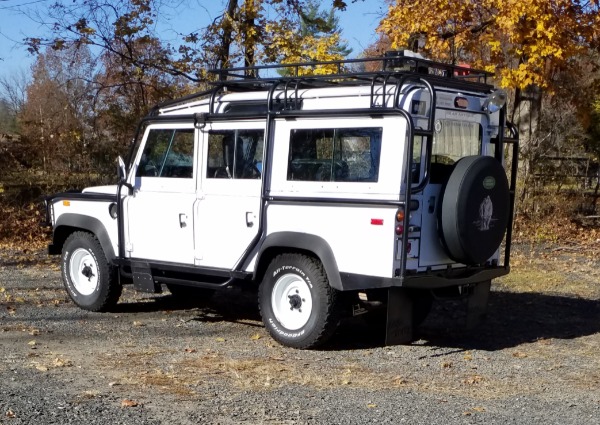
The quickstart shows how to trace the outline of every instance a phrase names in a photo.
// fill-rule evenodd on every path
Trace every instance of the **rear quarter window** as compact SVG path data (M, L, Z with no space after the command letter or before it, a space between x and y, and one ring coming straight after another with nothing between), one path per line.
M377 182L379 178L379 170L383 127L368 127L366 128L337 128L315 129L290 129L290 144L287 175L287 181L320 181L343 182Z

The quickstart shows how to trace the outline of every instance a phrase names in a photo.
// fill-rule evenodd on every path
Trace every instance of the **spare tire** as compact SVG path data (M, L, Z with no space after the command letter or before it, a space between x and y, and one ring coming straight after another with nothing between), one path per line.
M510 200L508 182L505 171L500 163L492 157L480 156L469 156L461 159L457 162L445 186L442 190L438 220L440 236L449 257L455 261L469 265L481 264L490 258L499 247L503 239L508 223Z

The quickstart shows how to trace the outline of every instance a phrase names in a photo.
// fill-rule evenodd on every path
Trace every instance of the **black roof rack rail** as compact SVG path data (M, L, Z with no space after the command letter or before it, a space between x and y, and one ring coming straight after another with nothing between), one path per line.
M385 56L342 60L272 64L209 70L209 73L219 76L219 81L212 84L218 85L223 84L229 86L238 85L255 86L287 78L302 79L303 81L320 82L332 81L337 79L338 83L368 79L375 74L384 74L413 73L438 77L487 84L487 78L493 75L489 72L460 65L454 65L428 60L407 51L387 52ZM328 67L332 70L322 74L303 75L302 70L319 68ZM263 73L279 74L260 77L261 70ZM365 70L366 66L372 70Z

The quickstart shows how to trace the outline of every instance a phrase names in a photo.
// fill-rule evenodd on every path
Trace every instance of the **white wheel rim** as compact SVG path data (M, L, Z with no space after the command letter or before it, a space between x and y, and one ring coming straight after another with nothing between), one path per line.
M271 296L271 304L275 317L282 326L289 330L297 330L306 325L311 315L313 306L311 293L309 288L305 281L296 274L285 274L278 279L274 286Z
M98 266L94 256L87 250L82 248L77 248L72 254L69 261L69 276L76 290L82 295L86 296L91 294L96 290L98 283Z

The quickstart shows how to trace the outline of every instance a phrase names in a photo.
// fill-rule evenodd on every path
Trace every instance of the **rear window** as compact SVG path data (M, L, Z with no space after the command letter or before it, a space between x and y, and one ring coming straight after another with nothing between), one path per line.
M287 181L320 181L343 182L378 182L382 132L382 127L370 127L368 128L339 128L317 129L291 129Z

